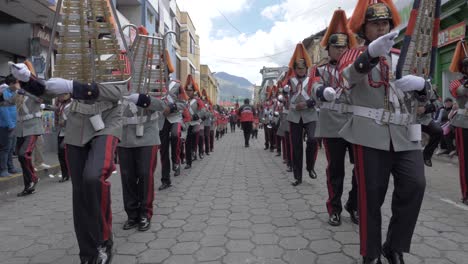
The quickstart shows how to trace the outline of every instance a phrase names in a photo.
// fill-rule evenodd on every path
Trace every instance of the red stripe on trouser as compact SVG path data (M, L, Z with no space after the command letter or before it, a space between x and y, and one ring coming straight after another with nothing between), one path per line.
M456 138L456 142L458 154L459 162L459 173L462 196L463 199L467 199L468 193L468 188L466 178L465 158L464 147L463 128L461 128L457 127L456 129L455 127Z
M37 135L28 136L30 137L26 150L24 154L25 162L25 167L27 168L28 172L31 176L31 178L32 182L36 183L38 180L37 173L36 175L32 161L32 154L34 150L38 137Z
M156 168L157 164L157 156L158 146L153 146L151 156L150 164L150 168L148 182L147 199L146 204L147 218L150 219L152 218L153 212L154 190L154 172Z
M181 156L180 158L181 152L181 124L179 123L177 123L177 135L176 152L176 163L179 164L181 163Z
M314 165L316 160L317 160L318 155L319 143L317 139L316 142L315 140L316 146L314 156Z
M101 212L103 228L103 241L109 240L111 232L112 224L112 216L110 204L110 188L111 184L107 180L115 168L114 159L114 155L117 144L118 139L112 136L107 136L105 146L104 165L102 169L100 178L101 186Z
M360 252L362 256L367 256L367 205L366 182L364 170L364 166L363 147L359 145L353 145L355 152L355 170L357 179L358 191L358 206L359 216L360 238Z
M322 142L323 142L325 150L327 161L328 162L326 170L327 182L327 186L329 197L326 203L327 210L330 216L333 212L331 202L335 196L332 184L331 185L330 165L331 159L329 147L326 137L325 139L324 137Z

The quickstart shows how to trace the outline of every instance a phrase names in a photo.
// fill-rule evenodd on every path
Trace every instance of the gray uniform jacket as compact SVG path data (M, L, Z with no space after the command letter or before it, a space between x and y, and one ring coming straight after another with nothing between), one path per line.
M308 91L310 78L308 77L301 79L295 78L297 77L292 77L289 81L290 90L289 95L290 100L289 109L287 120L294 123L299 123L302 118L303 124L319 120L318 119L318 115L314 107L306 108L299 111L295 109L296 105L301 102L306 102L309 100L314 99L311 91Z
M188 106L191 116L198 115L199 119L197 120L193 120L189 122L189 125L193 126L200 125L202 122L202 118L205 118L207 114L207 112L205 108L200 108L199 105L199 100L201 101L200 99L196 98L192 98L194 99L189 99L188 104Z
M66 128L65 143L76 146L83 146L97 136L110 135L121 139L122 131L122 119L123 105L118 102L127 91L127 87L124 85L106 85L98 84L99 91L99 95L97 99L92 101L74 100L71 106ZM90 118L102 111L102 119L105 125L104 129L97 131L96 132L91 123Z
M390 151L392 145L395 152L404 151L417 150L421 149L420 141L409 141L410 132L421 128L414 125L416 120L415 113L415 109L416 101L415 92L404 93L394 88L388 88L390 95L388 112L384 112L385 85L381 83L381 71L386 65L391 69L391 60L390 56L385 56L385 59L388 64L384 64L381 57L379 61L372 60L366 51L360 53L355 50L348 50L356 54L360 54L354 62L348 65L339 66L343 71L342 76L348 82L348 86L351 90L350 97L350 102L353 106L354 113L339 132L339 135L351 143L381 150ZM378 120L358 115L355 106L372 109L386 115L375 115ZM410 121L406 124L396 124L389 122L388 117L396 118L395 112L399 109L404 114L411 117ZM426 85L425 90L430 89L430 85ZM387 72L386 80L391 78ZM342 58L348 57L345 52ZM379 121L382 116L385 121ZM372 83L375 87L371 86L370 79ZM392 81L389 82L393 86Z
M451 87L454 91L454 92L451 93L456 95L456 100L459 108L456 115L455 115L451 121L451 125L455 127L466 128L468 128L468 88L464 88L466 87L462 83L466 80L456 80L452 82ZM452 88L452 85L456 86Z
M42 102L40 99L32 95L25 95L23 99L21 106L17 107L17 122L15 131L17 137L24 137L34 135L41 135L45 132L43 131L42 112L40 106Z
M333 87L337 93L338 97L335 101L329 102L320 102L320 108L319 121L317 125L316 133L316 137L327 138L340 138L339 132L341 129L351 116L349 109L349 94L348 90L338 88L339 80L339 74L336 68L336 65L328 64L316 68L320 79L313 84L314 95L320 89L328 87Z
M132 103L126 102L124 103L123 120L123 128L121 140L118 145L119 147L132 148L138 147L153 146L161 144L159 135L160 129L158 122L160 119L165 120L161 113L167 105L163 100L157 98L151 97L151 102L150 106L144 109L139 107ZM143 125L143 135L138 137L136 132L139 125Z

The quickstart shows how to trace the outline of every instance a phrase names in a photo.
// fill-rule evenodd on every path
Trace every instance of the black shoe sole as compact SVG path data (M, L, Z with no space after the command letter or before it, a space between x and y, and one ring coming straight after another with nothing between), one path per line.
M151 225L150 223L147 227L141 228L143 227L138 227L138 231L145 232L143 231L148 231L150 229Z
M172 185L167 185L165 186L161 186L157 189L160 191L170 188Z
M135 228L138 227L138 223L133 224L135 225L129 226L125 226L125 225L121 228L124 230L130 230Z

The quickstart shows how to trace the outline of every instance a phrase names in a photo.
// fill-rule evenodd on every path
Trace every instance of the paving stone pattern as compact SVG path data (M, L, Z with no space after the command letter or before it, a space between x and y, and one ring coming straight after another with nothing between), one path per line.
M327 196L326 182L324 174L326 164L322 150L316 168L319 175L317 180L306 179L300 187L291 187L292 174L286 172L281 159L272 153L263 150L263 130L258 140L253 140L250 148L243 148L242 134L238 131L216 142L214 153L201 161L195 161L191 170L174 179L172 188L161 192L157 191L151 229L146 232L120 229L127 216L123 210L120 180L118 174L112 177L112 201L115 242L114 264L153 263L176 264L205 263L244 264L316 263L321 264L339 264L356 263L359 258L359 244L358 227L352 224L347 214L343 216L343 224L339 227L328 226L325 203ZM0 199L0 263L6 264L17 263L79 263L77 243L74 234L71 201L71 183L41 182L35 195L20 199L12 195ZM445 264L452 263L462 264L468 262L468 210L441 202L438 194L429 186L413 241L412 254L406 255L407 263ZM388 202L392 196L390 188L383 210L385 228L390 212ZM348 167L344 194L346 200L350 180ZM160 172L158 167L156 181L159 186Z

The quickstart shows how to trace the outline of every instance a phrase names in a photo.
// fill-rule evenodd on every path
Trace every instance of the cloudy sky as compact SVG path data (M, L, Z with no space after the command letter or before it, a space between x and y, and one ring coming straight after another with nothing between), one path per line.
M335 9L339 7L347 11L349 17L356 1L332 0L195 0L177 0L181 10L189 12L197 32L200 37L201 63L209 65L212 71L217 72L222 71L246 78L253 83L259 84L261 80L260 69L264 66L279 66L287 64L296 44L311 35L325 28L328 24Z

